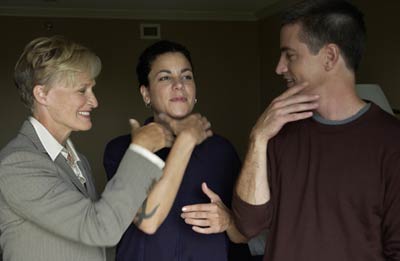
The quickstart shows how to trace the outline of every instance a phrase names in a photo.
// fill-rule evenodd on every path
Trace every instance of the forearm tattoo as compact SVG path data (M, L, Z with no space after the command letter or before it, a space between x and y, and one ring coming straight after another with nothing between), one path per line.
M135 219L135 223L138 227L142 223L144 219L148 219L152 217L156 212L160 204L159 204L156 206L154 208L150 213L146 213L147 203L147 197L146 199L143 203L141 208L138 212Z

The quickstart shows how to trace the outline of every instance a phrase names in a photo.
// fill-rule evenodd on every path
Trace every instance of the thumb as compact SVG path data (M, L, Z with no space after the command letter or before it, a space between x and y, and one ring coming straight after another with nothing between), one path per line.
M134 119L129 119L129 122L131 126L132 130L132 132L133 132L139 128L140 128L140 125L138 121Z
M210 189L208 187L205 181L204 183L203 181L202 186L202 190L208 197L211 201L211 203L215 203L216 202L221 201L219 195L214 192Z

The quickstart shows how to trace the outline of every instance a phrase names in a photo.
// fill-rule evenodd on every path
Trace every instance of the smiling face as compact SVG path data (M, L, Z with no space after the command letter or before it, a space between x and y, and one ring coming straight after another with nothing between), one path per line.
M71 84L67 84L67 81L63 80L55 82L48 91L44 91L44 86L36 86L34 91L37 102L37 109L33 116L38 119L60 143L64 142L72 131L84 131L88 130L92 127L91 116L91 111L99 105L94 94L93 89L95 82L87 73L76 73L74 79Z
M148 76L149 82L149 86L141 86L140 88L143 99L146 104L150 103L154 113L155 120L157 120L157 115L162 112L173 118L178 119L184 118L192 112L195 103L196 89L193 73L190 63L183 54L176 52L169 52L158 56L152 64L150 72Z
M301 27L299 24L290 24L284 26L281 30L280 47L281 45L281 55L276 70L276 74L283 76L288 88L307 82L308 86L305 90L310 93L314 93L313 89L321 86L324 78L324 59L321 51L316 54L311 53L309 49L305 43L299 39Z

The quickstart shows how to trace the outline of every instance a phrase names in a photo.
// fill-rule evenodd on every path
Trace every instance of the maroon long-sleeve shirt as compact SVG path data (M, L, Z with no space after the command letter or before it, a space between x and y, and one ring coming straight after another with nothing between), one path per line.
M372 104L368 111L352 121L337 125L323 124L313 119L309 119L287 124L268 145L268 176L272 199L266 204L258 206L249 205L235 196L233 202L233 207L238 228L247 236L253 236L265 228L270 228L270 233L266 245L264 261L337 261L400 260L400 121Z

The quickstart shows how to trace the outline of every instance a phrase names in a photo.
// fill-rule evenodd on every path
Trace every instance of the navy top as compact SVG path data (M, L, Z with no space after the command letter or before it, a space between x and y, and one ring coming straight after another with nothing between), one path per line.
M226 233L213 234L207 235L194 232L190 225L186 224L180 216L182 207L186 205L211 202L202 191L201 183L206 182L209 188L218 194L226 206L230 208L233 186L240 169L240 160L234 148L230 142L218 135L214 135L195 147L190 159L175 200L171 209L165 220L154 235L145 234L132 223L117 246L116 261L170 261L174 260L209 261L223 261L228 259L229 240ZM114 175L123 156L131 141L131 135L126 135L115 138L107 144L104 156L104 166L109 180ZM246 260L249 255L247 245L241 245L241 250L234 249L235 258L229 258L229 260ZM170 148L164 148L155 153L165 161L169 153Z

